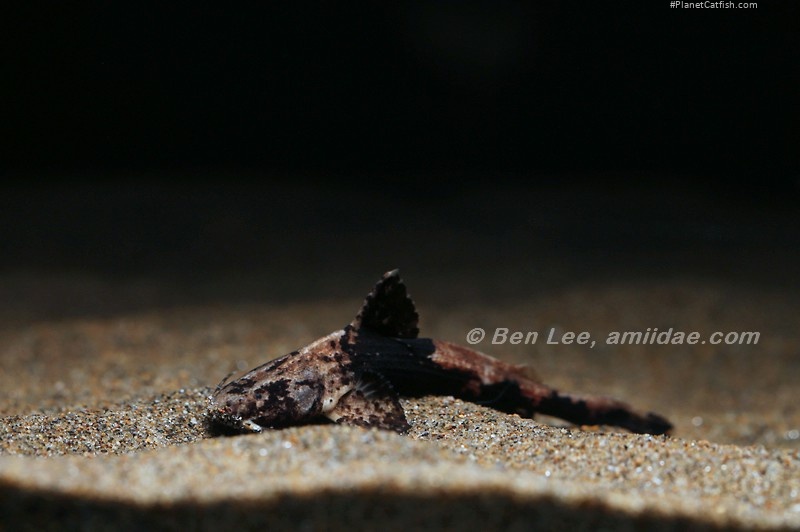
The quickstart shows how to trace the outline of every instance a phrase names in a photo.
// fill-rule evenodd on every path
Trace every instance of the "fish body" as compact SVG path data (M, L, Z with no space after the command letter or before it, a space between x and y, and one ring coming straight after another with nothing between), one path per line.
M245 432L309 423L325 418L338 423L392 430L403 434L410 429L398 396L450 395L485 405L501 411L531 417L536 413L548 414L578 424L619 426L638 433L663 434L673 427L664 417L652 413L640 414L628 405L612 398L564 394L539 382L526 367L506 363L467 347L443 341L418 337L418 314L396 269L386 273L367 297L355 320L342 329L331 333L300 349L255 368L236 380L220 384L209 399L209 417L213 423Z

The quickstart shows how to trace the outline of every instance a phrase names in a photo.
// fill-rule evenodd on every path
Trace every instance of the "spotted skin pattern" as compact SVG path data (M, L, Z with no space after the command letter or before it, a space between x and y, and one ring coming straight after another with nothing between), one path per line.
M418 314L396 269L386 273L367 297L355 320L343 329L329 334L301 349L257 367L235 381L220 384L209 398L208 416L212 424L240 431L257 431L319 421L326 418L338 423L389 430L404 433L410 428L399 401L398 396L450 395L485 405L501 411L531 417L537 412L559 417L577 424L619 426L638 433L664 434L673 427L665 418L653 413L639 414L625 403L606 397L584 397L561 393L539 382L526 367L506 363L469 348L448 342L418 337Z

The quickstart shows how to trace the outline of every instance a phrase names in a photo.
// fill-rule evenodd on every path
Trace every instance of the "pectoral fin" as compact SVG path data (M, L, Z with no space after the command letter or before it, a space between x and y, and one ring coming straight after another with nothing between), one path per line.
M371 427L403 433L407 432L410 427L406 419L397 395L390 385L377 375L369 375L361 378L357 386L341 398L333 409L325 415L337 423L347 424L364 427Z

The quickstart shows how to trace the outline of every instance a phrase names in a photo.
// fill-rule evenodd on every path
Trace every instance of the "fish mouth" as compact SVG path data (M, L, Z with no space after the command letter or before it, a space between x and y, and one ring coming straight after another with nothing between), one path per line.
M249 419L245 419L238 415L233 414L223 409L209 411L208 416L209 426L212 432L220 434L224 434L231 435L247 433L259 433L263 431L263 427Z
M207 398L208 405L206 414L207 426L212 433L229 435L245 433L257 433L263 431L263 427L251 419L244 416L235 407L235 405L219 404L216 394Z

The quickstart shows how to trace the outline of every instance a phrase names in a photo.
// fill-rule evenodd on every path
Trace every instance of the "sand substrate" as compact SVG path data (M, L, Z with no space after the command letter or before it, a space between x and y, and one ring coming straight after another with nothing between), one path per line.
M800 528L800 418L797 389L800 346L797 301L776 293L748 292L730 287L676 281L659 284L622 284L557 291L495 307L419 303L423 335L461 342L472 327L572 331L588 330L599 340L612 330L665 327L702 332L760 330L758 345L607 346L545 345L493 345L486 340L476 347L501 358L535 367L544 381L560 389L612 395L671 418L676 427L672 437L626 434L607 427L573 427L551 419L524 419L444 396L403 400L412 429L408 436L329 424L298 427L240 436L211 435L205 419L205 400L215 384L231 370L245 370L298 347L348 322L361 299L288 305L231 305L167 308L156 311L46 319L5 315L0 332L0 512L3 528L55 529L72 528L120 529L290 527L310 530L527 528L560 526L570 529Z

